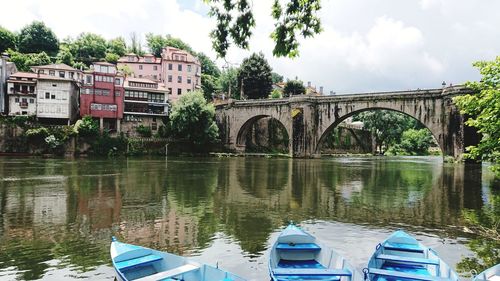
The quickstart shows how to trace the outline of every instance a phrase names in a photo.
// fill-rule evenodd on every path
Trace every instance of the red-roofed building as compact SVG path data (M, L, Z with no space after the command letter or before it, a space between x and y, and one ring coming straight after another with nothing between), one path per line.
M120 131L121 123L123 116L124 94L124 75L117 72L115 65L105 62L94 62L90 70L85 72L80 97L80 116L85 116L89 115L99 120L101 129L107 129L111 131Z

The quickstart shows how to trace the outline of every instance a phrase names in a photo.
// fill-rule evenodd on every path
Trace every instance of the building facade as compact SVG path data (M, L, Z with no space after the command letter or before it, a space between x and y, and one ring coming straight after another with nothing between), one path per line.
M147 54L141 57L133 53L130 53L125 56L119 59L117 65L120 66L125 66L129 68L132 72L133 77L138 78L144 78L156 81L162 81L162 74L161 63L162 59L154 57L152 54Z
M79 85L83 79L83 72L79 70L67 65L63 63L58 64L54 64L38 66L32 66L31 68L33 72L38 74L51 76L61 78L70 79L76 81Z
M129 136L138 136L137 129L140 125L150 128L153 134L156 133L162 123L162 118L167 117L169 108L168 103L169 94L168 91L163 84L152 80L141 78L129 78L125 81L124 90L125 88L124 101L124 118L122 124L122 131Z
M36 115L36 109L37 105L36 100L36 91L37 76L35 73L23 72L18 72L11 75L7 81L8 111L8 115L12 116L21 115L26 115L31 116Z
M36 115L39 121L50 124L72 124L78 117L78 99L80 90L75 80L61 77L41 74L37 74L36 91Z
M174 102L183 94L201 88L201 65L199 59L186 51L171 47L165 47L162 52L161 58L157 58L150 54L141 57L134 54L129 54L123 57L118 60L118 66L127 67L133 72L132 76L136 78L146 78L163 83L170 93L169 99Z
M105 62L97 62L92 65L91 70L85 72L80 97L80 116L90 116L99 120L100 128L119 132L121 125L121 121L123 117L124 95L124 75L118 73L115 65Z
M164 84L171 93L170 98L172 101L176 101L182 94L201 88L201 65L198 58L187 52L173 47L165 47L162 52L162 65Z
M7 86L7 80L13 73L17 72L17 68L13 62L9 62L7 61L8 57L7 55L0 54L0 114L4 114L8 112L8 106L7 108L8 103Z

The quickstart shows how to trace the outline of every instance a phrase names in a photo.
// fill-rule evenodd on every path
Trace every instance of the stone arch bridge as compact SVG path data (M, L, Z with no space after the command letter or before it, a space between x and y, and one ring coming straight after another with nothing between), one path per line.
M477 143L477 134L469 128L464 126L464 116L460 114L452 99L455 96L471 93L472 90L459 86L438 89L369 93L329 96L299 96L283 99L236 101L232 100L216 106L216 120L218 124L222 141L227 149L237 152L244 152L246 135L254 122L262 118L271 117L279 121L287 131L289 139L289 154L294 157L315 157L319 155L320 146L325 136L334 128L347 118L363 111L374 109L386 109L401 112L413 117L427 127L436 139L444 155L451 156L460 160L466 146Z

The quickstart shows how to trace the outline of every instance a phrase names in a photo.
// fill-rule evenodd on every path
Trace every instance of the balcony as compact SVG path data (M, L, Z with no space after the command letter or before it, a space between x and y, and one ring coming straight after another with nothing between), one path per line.
M28 104L29 106L28 102L20 102L19 105L21 108L28 108Z

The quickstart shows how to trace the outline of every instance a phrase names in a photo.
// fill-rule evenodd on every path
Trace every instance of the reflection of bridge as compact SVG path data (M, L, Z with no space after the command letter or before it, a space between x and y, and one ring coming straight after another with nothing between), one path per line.
M222 139L227 148L236 151L244 151L246 134L256 120L266 117L276 118L286 128L289 138L289 150L291 155L295 157L312 157L318 154L323 140L333 128L347 118L357 113L373 109L388 109L404 113L418 120L432 132L444 154L460 158L466 145L475 143L474 136L469 141L468 137L475 134L464 134L464 118L453 103L452 97L472 92L471 90L461 87L450 87L442 89L391 92L315 97L303 96L286 99L239 101L233 101L217 106L216 118L219 125Z

